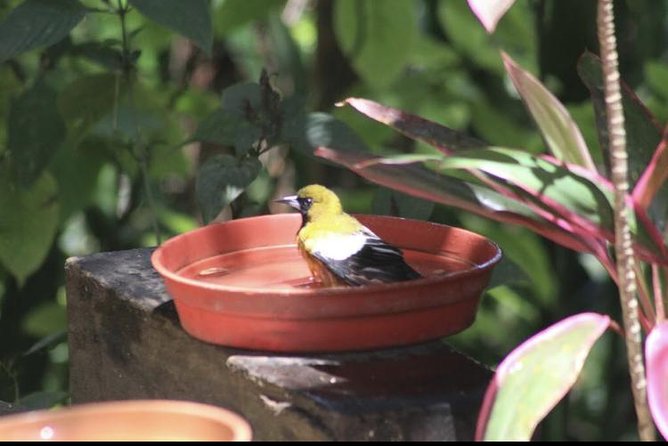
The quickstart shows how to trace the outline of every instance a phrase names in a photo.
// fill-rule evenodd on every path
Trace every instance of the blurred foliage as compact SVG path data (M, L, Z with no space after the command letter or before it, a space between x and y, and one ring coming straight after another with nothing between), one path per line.
M499 145L541 150L544 144L504 72L499 47L535 74L568 105L590 147L598 146L592 106L575 66L585 49L595 50L595 2L578 0L525 0L516 2L491 37L484 32L463 0L0 0L0 187L0 399L37 408L67 402L67 352L63 263L70 256L147 246L210 221L281 211L268 204L272 199L313 181L334 187L349 211L395 214L466 227L499 242L506 256L471 328L446 341L492 367L518 343L554 321L583 310L604 312L619 320L614 287L591 256L578 255L518 227L503 225L377 187L310 155L319 144L391 154L415 151L428 154L434 148L412 141L335 103L348 96L363 96L419 115ZM617 440L632 437L634 425L621 339L607 334L594 350L575 389L541 427L541 439ZM630 0L616 2L622 75L662 122L667 119L666 1Z

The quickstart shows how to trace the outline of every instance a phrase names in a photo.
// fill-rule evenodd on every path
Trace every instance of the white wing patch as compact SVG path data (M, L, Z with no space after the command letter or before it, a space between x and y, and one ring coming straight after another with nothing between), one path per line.
M315 255L333 260L342 260L346 259L360 251L367 241L367 236L363 232L350 235L338 234L332 234L325 237L319 237L315 240L309 240L306 244L306 248Z

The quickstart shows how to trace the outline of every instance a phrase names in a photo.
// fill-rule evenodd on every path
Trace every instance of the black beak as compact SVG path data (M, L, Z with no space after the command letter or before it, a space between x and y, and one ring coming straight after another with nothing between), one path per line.
M298 196L296 195L291 195L293 196L288 196L278 199L274 200L274 202L286 204L294 208L295 209L300 210L300 204L298 200Z

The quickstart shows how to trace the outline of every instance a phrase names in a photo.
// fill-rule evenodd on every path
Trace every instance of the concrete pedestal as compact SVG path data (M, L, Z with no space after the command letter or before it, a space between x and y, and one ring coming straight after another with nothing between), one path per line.
M251 423L255 440L471 440L483 393L492 375L489 370L440 341L399 348L355 353L294 355L242 350L208 344L191 337L181 328L174 306L159 276L150 265L150 248L70 258L66 264L70 355L70 386L73 404L95 401L152 398L190 400L222 406L240 413Z

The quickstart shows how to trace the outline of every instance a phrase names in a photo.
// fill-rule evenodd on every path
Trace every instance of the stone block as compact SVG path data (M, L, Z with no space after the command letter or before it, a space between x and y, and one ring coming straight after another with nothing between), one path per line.
M232 409L250 421L255 440L472 440L477 415L491 371L441 341L374 351L330 354L283 354L235 349L202 342L188 335L181 327L173 304L160 278L150 265L151 248L103 253L69 259L66 264L70 361L70 387L73 404L96 401L134 399L179 399L208 403Z

